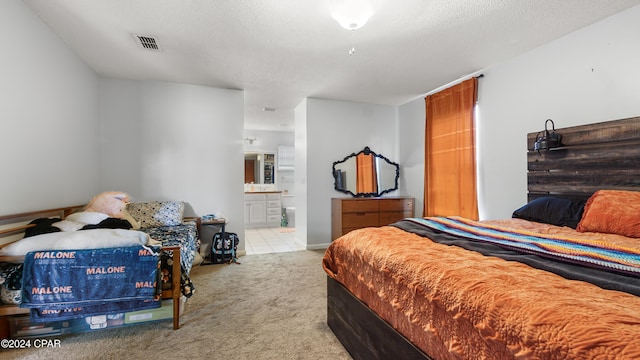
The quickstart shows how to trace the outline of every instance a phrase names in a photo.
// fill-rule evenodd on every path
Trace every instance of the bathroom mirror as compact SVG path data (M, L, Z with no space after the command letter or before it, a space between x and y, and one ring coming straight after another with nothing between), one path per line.
M245 152L244 158L245 174L244 184L275 184L275 153L255 152Z
M342 160L333 163L334 188L338 191L349 194L355 197L378 197L384 194L398 189L399 169L399 165L391 161L382 155L374 153L369 147L365 147L362 151L347 156Z

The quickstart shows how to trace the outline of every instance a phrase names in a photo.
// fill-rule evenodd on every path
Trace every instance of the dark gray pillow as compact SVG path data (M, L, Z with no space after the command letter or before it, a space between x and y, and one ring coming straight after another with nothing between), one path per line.
M580 221L584 210L585 200L574 200L552 197L542 197L533 200L522 207L514 211L512 217L559 226L567 226L575 229Z

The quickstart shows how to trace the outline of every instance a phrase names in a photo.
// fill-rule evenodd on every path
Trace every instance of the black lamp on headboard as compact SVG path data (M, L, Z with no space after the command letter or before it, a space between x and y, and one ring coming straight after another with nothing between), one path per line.
M538 133L536 140L534 144L534 150L538 151L542 150L546 150L557 147L561 146L562 136L555 132L555 126L553 120L547 119L545 122L545 130ZM548 125L549 121L551 124L551 130L548 129Z

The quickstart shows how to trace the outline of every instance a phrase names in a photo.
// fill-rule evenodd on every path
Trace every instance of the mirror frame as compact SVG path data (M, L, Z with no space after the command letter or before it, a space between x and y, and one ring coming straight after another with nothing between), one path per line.
M347 156L343 159L339 161L334 162L332 168L332 175L334 178L334 188L335 190L343 193L352 195L354 197L379 197L386 193L394 191L398 189L399 175L400 175L399 166L397 163L393 162L384 156L376 153L367 146L364 149L357 153L353 153ZM353 193L352 191L345 189L338 189L338 182L336 176L336 165L346 162L350 158L357 156L361 154L367 155L371 154L375 157L382 159L391 165L395 167L395 183L394 187L389 189L385 189L381 192L369 193Z

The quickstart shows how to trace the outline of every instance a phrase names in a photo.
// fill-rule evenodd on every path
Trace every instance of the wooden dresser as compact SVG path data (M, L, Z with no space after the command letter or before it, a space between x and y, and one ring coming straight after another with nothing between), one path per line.
M374 227L388 225L407 217L414 217L414 197L384 197L382 198L332 198L332 240L334 240L350 231L361 228L368 227Z

